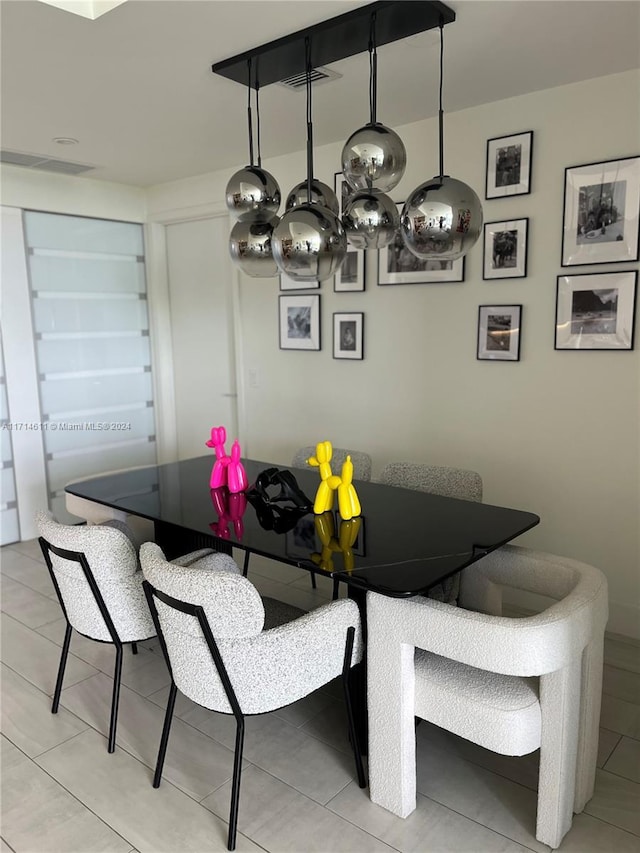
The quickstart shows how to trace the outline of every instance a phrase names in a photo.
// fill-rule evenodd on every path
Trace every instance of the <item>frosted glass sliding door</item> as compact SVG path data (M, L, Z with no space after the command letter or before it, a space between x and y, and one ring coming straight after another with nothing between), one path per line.
M2 342L0 337L0 435L2 459L2 466L0 472L0 545L6 545L20 540L15 478L13 459L11 424L9 416Z
M64 519L64 486L68 482L104 472L156 462L155 426L142 225L36 212L25 212L25 228L42 421L42 431L50 506L57 516Z

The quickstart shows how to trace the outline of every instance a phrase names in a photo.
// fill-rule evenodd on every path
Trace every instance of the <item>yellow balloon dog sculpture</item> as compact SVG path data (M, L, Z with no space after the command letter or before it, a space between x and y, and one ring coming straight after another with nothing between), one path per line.
M339 512L342 519L349 520L361 514L361 507L353 481L353 465L350 455L346 457L342 467L341 476L334 475L331 468L332 448L331 442L325 441L317 444L315 456L310 457L307 461L312 467L318 467L321 480L317 490L314 505L314 514L319 515L333 509L334 494L337 490Z

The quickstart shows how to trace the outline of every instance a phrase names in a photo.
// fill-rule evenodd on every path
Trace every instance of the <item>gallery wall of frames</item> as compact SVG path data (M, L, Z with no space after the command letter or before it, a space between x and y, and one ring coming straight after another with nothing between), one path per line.
M558 274L556 283L555 350L633 350L634 341L638 269L601 269L601 265L625 265L639 260L640 155L565 167L561 267L567 270ZM525 199L534 191L532 167L534 134L533 130L487 139L486 152L482 280L527 279L530 223ZM454 261L422 260L411 253L403 240L400 226L392 243L375 252L377 274L373 282L366 282L366 252L349 246L346 260L333 280L333 293L363 293L367 285L390 286L459 283L465 281L465 256ZM280 291L297 291L280 297L280 349L321 350L320 295L307 292L320 289L321 282L297 282L280 275ZM479 304L476 359L490 361L519 361L525 302L510 304ZM363 360L364 312L333 313L333 358ZM500 214L500 200L523 196L521 218L493 219ZM353 191L340 171L334 174L334 188L341 212ZM357 297L352 296L350 304L357 306ZM589 267L573 272L570 267ZM437 219L427 224L437 228Z

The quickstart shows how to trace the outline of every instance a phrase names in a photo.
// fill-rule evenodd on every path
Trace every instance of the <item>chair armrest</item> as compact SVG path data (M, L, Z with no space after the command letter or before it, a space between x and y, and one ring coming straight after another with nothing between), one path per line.
M510 675L528 676L539 675L559 669L580 654L594 634L593 608L578 601L573 608L567 605L567 599L552 606L542 613L522 619L494 616L463 609L420 596L409 599L394 599L370 592L367 596L367 617L370 645L396 643L414 646L477 668Z

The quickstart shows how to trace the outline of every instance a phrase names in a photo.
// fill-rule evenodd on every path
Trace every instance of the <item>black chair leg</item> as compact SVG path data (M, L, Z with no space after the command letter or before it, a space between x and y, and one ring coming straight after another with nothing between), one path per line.
M343 670L343 683L349 728L351 742L353 750L359 787L362 788L366 787L366 779L362 760L360 747L355 724L350 692L349 683L351 667L351 661L355 632L354 628L350 627L347 633L347 637Z
M244 717L236 718L237 729L236 736L231 800L229 820L228 848L229 852L235 850L238 817L242 759L244 738Z
M138 649L137 644L136 642L132 642L131 645L132 650L132 654L137 655L138 653Z
M249 565L250 557L250 552L246 550L245 554L243 568L243 576L247 578Z
M121 678L123 652L123 648L121 644L116 644L116 660L114 674L114 682L111 711L108 745L108 752L113 753L115 749L116 732Z
M156 767L153 782L153 787L157 789L160 785L162 773L169 737L177 691L177 687L172 680L166 711Z
M70 643L72 631L71 625L67 622L57 677L52 705L52 713L57 713L58 711L60 697L64 675Z
M332 600L338 600L339 596L339 580L334 578L333 583L333 589Z
M311 584L313 589L315 589L317 588L315 572L311 572Z

